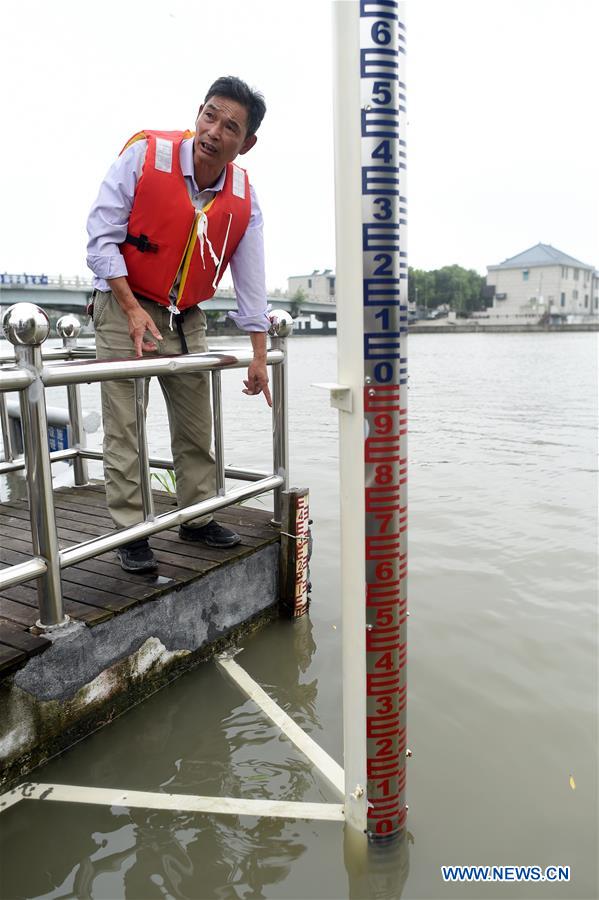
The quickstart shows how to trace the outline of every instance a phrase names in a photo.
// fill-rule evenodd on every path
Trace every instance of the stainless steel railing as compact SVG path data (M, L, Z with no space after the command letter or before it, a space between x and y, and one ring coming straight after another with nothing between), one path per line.
M281 524L281 493L288 488L286 338L292 331L291 316L280 309L271 313L271 347L267 354L267 364L272 366L272 388L273 472L269 474L224 465L222 404L220 374L223 369L248 367L253 355L250 351L196 354L129 360L96 361L93 348L76 346L80 324L74 316L64 316L58 324L64 348L41 352L50 329L46 313L31 303L19 303L9 309L3 319L5 335L14 346L15 357L0 357L0 419L5 460L0 465L0 474L26 470L33 551L33 559L0 569L0 590L37 578L40 629L50 630L66 624L60 574L62 569L99 555L128 542L140 539L259 494L274 491L274 524ZM135 525L59 550L52 487L51 463L72 458L76 486L88 481L87 459L102 460L102 454L84 447L79 385L107 380L135 378L138 443L144 520ZM211 371L217 496L155 516L150 481L150 468L172 468L172 460L149 457L143 398L144 377L196 371ZM46 387L66 386L73 444L71 449L49 452ZM9 391L19 391L24 451L22 457L16 457L10 441L5 395ZM226 491L225 477L251 483Z

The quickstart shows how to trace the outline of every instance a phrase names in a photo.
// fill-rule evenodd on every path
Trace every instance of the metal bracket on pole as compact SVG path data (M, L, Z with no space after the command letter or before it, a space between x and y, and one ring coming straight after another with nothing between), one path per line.
M329 382L325 383L315 383L311 386L330 391L330 406L339 410L351 413L353 410L353 395L351 387Z

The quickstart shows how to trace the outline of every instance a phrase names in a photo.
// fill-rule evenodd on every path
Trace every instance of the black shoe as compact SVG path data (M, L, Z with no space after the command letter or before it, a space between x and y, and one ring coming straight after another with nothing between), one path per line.
M212 519L211 521L202 526L194 526L182 524L179 528L179 537L183 540L193 542L201 542L210 547L221 548L228 548L236 545L240 543L241 539L239 535L233 531L221 525Z
M116 552L122 569L129 572L141 573L155 570L158 566L158 563L154 556L147 539L140 539L117 548Z

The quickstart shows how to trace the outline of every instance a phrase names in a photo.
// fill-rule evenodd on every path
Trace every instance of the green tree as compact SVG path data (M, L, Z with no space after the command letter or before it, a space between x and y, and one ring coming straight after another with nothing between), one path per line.
M307 294L300 286L290 298L292 305L291 310L291 314L294 319L301 315L301 307L303 302L307 299Z
M438 305L435 299L435 273L417 269L409 269L408 288L408 293L409 301L413 303L420 308L431 309Z
M428 271L409 268L408 296L410 301L415 303L417 307L432 310L443 304L456 312L465 313L485 308L482 292L486 280L474 270L468 270L455 264L435 270Z

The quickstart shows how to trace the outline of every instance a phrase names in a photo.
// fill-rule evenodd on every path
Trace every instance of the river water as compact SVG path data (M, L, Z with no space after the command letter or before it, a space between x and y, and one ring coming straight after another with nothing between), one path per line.
M0 894L3 898L269 898L305 900L332 898L598 898L597 756L596 452L596 337L591 334L413 335L410 340L409 706L408 833L401 843L367 852L354 845L341 824L253 819L24 801L1 815ZM191 794L335 801L330 789L306 761L210 662L205 664L32 775L36 781ZM333 336L290 339L290 436L292 484L310 486L314 537L312 613L296 623L280 622L245 640L238 661L336 759L342 761L340 592L336 414L314 382L336 381L336 345ZM226 463L265 468L270 452L270 416L262 399L241 396L241 371L224 374ZM440 865L570 865L570 882L449 884L442 881ZM169 451L158 389L151 400L149 435L154 454ZM98 406L92 388L85 388L83 408Z

